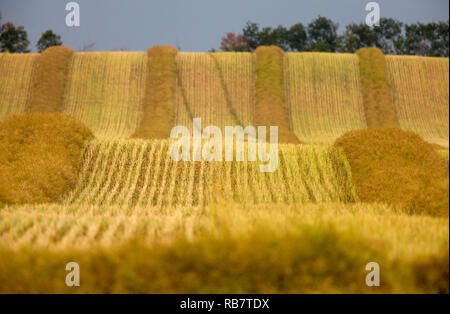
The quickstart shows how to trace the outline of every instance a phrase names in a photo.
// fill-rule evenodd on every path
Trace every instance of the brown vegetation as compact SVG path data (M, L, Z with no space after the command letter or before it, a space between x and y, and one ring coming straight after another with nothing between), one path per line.
M148 65L146 89L144 100L144 112L140 126L133 136L134 138L153 139L161 139L168 138L175 121L177 69L177 62L176 64L177 49L171 46L157 46L148 49Z
M369 129L391 128L399 126L398 123L394 106L391 87L389 83L385 57L381 50L377 48L361 48L356 53L359 57L359 66L361 78L364 106L367 125Z
M69 68L74 52L72 49L64 46L53 46L44 51L39 58L33 82L32 98L30 104L29 112L34 113L44 113L61 112L63 103L64 94L68 79Z
M255 117L255 125L268 127L273 126L278 126L279 143L289 143L298 144L299 140L293 132L290 127L289 109L286 103L284 85L284 52L278 47L274 46L266 47L262 46L255 50L256 58L256 77L255 88L256 94Z

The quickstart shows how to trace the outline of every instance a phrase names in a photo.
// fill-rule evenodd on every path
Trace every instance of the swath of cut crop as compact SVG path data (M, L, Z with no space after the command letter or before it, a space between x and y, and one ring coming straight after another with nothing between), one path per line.
M147 63L146 53L141 52L84 52L75 54L70 66L68 87L66 93L63 111L75 117L90 127L98 138L129 138L138 127L143 111L142 106L145 90Z
M255 50L256 60L256 78L255 87L256 91L255 122L256 126L278 126L279 143L287 143L298 144L299 140L291 129L291 125L288 105L286 101L284 83L284 53L279 47L273 46L267 47L261 46Z
M357 56L350 54L306 53L288 53L285 57L285 76L286 96L290 109L293 130L301 142L313 144L330 144L343 134L351 130L367 128L365 118Z
M177 57L178 68L177 101L176 125L182 125L192 129L192 118L201 118L204 126L214 125L222 128L226 126L240 125L244 126L253 125L254 107L254 56L249 53L179 53Z
M71 48L63 46L52 46L54 47L47 48L39 57L33 82L32 97L30 103L29 112L34 113L48 113L61 112L63 108L64 95L68 80L69 67L73 56L75 52Z
M364 106L367 125L369 129L378 129L399 127L393 102L392 91L388 76L385 56L379 48L361 48L356 53L359 58L359 66L361 78Z
M147 53L148 57L145 96L143 102L143 107L144 113L138 128L132 137L146 139L164 139L169 137L175 122L175 109L177 69L176 58L178 52L177 49L171 46L157 46L149 49Z
M352 183L350 168L341 150L324 147L288 145L280 145L280 160L277 171L270 173L261 173L260 168L261 162L249 162L247 153L243 162L174 162L170 156L170 140L158 141L127 140L95 141L89 144L84 155L84 162L77 186L65 199L64 203L76 205L94 205L132 207L158 207L163 208L183 206L201 207L218 198L232 199L238 202L253 204L262 203L355 202L357 198ZM222 182L217 188L217 181Z
M411 56L386 56L387 66L390 81L393 91L394 106L396 110L401 128L406 130L413 131L425 138L428 142L447 147L449 146L449 58L431 58Z
M21 114L26 112L31 97L33 73L37 62L39 58L39 54L34 53L20 54L0 53L0 120L14 114Z

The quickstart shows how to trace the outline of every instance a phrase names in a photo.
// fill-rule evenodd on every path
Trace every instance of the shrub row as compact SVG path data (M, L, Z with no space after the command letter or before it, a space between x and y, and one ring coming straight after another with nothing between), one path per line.
M359 57L359 65L362 88L364 106L367 125L369 129L392 128L399 127L393 102L392 90L388 79L386 62L385 57L381 50L377 48L361 48L356 53Z
M148 64L146 90L144 100L144 113L139 128L132 137L136 138L151 139L161 139L168 138L175 121L175 111L177 72L177 64L176 59L177 53L177 49L171 46L157 46L148 49Z
M279 143L291 143L298 144L299 140L290 128L289 110L285 98L283 66L284 62L284 52L279 47L273 46L268 47L262 46L255 50L256 60L256 80L255 84L256 96L255 116L254 120L256 126L278 126L279 138Z
M70 65L74 52L72 49L64 46L55 46L47 49L40 55L34 76L32 94L29 110L30 113L44 113L61 112L64 94L68 79L68 74Z

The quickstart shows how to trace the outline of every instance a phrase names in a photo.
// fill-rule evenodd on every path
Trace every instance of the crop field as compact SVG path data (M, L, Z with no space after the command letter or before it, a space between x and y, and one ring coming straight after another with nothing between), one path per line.
M428 141L448 148L449 142L449 59L402 56L386 56L388 71L393 90L394 104L401 128L413 131L424 137Z
M174 162L170 157L170 141L117 140L115 141L93 141L87 149L77 188L62 202L71 205L121 206L125 208L142 207L151 207L204 206L219 196L239 202L252 204L277 202L282 203L333 202L353 202L357 200L351 181L351 174L345 159L340 151L321 147L307 146L283 145L279 147L279 170L273 173L261 173L257 162ZM214 184L219 181L223 182L218 187Z
M24 113L27 109L28 102L30 101L33 70L39 57L39 54L9 54L0 53L0 120L10 115Z
M201 118L204 126L212 125L221 127L235 125L253 125L254 113L254 82L255 78L254 67L254 56L249 53L179 53L177 57L178 69L178 76L176 125L192 127L192 118Z
M183 53L170 46L156 46L145 52L74 52L65 46L48 52L39 69L40 54L0 54L0 293L74 293L297 293L448 293L449 234L448 201L449 150L449 64L448 59L388 56L375 49L361 50L359 54L287 53L276 47L261 47L254 53ZM175 124L192 128L192 118L202 118L202 126L279 126L277 169L273 172L261 172L260 166L269 162L249 159L249 141L232 143L244 147L244 161L175 161L170 157L174 139L167 138ZM80 262L82 285L75 290L64 285L66 262ZM381 264L381 287L366 287L366 265L370 262ZM34 95L38 95L36 109L49 109L50 115L31 110ZM420 136L394 128L384 129L395 124ZM47 105L45 94L49 88L54 92ZM45 68L54 71L46 76Z
M69 73L69 81L63 107L63 112L72 115L88 126L98 138L128 138L136 129L142 115L142 101L144 94L147 58L145 53L139 52L98 52L94 53L76 53L73 58Z
M317 144L329 144L348 131L366 128L360 78L359 79L358 59L355 55L349 54L307 53L288 53L285 57L285 78L286 96L290 109L291 121L293 130L302 143Z

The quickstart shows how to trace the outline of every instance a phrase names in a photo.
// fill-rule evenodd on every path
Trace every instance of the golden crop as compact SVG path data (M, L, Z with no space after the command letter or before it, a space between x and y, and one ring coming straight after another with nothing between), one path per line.
M325 147L282 145L278 148L280 158L278 170L273 173L260 173L259 162L205 162L174 162L170 156L170 141L115 140L117 141L93 141L87 149L77 188L63 201L68 204L87 205L119 205L125 208L153 206L161 207L182 206L203 206L219 196L239 202L254 204L273 202L285 203L328 202L355 202L357 198L352 184L351 173L345 158L339 150L331 150ZM217 188L217 181L222 183Z
M25 54L20 54L0 53L0 120L10 115L24 113L28 108L32 90L32 85L33 72L40 55L35 53Z
M401 128L415 132L422 136L428 141L448 148L449 144L449 59L441 58L430 58L410 56L386 56L388 74L392 88L394 104Z
M254 56L249 53L179 53L177 57L178 70L177 105L176 125L192 127L192 118L201 118L204 125L212 125L220 127L239 125L244 126L253 125L255 105L254 100L254 84L255 80L254 63Z
M69 81L64 99L63 112L72 115L87 125L98 138L127 138L133 134L137 128L142 117L143 110L142 105L145 89L147 58L145 53L137 52L92 52L88 53L76 53L71 62L68 77Z
M290 111L293 130L301 142L312 144L330 144L340 136L349 131L357 129L362 129L367 127L365 118L358 64L358 56L350 54L310 53L287 53L285 57L285 80L286 96Z

